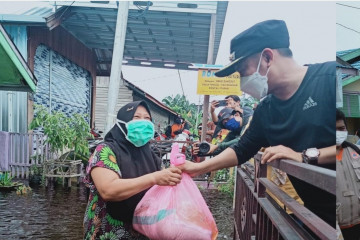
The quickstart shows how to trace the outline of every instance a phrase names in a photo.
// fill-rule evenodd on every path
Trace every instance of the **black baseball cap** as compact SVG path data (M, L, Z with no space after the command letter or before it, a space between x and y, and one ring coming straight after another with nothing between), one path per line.
M233 109L231 108L226 107L224 108L219 112L218 117L218 122L220 125L220 126L222 125L222 121L226 119L230 118L231 115L233 115Z
M276 49L281 48L289 48L290 43L288 30L286 24L283 20L268 20L256 24L234 37L231 41L230 48L230 61L232 62L214 74L218 77L224 77L230 75L235 72L235 64L241 60L245 58L261 51L266 48Z

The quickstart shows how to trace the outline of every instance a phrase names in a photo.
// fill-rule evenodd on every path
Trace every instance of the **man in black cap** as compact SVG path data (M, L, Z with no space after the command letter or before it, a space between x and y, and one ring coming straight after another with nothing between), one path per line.
M289 48L289 35L285 22L280 20L269 20L256 24L233 38L231 42L231 64L214 74L220 77L229 75L237 71L240 75L242 91L262 100L255 110L250 126L245 132L237 143L210 160L195 164L188 161L181 167L183 171L187 172L194 176L207 172L242 164L252 157L263 147L267 147L262 157L262 164L277 159L289 159L328 168L335 170L335 159L336 153L334 124L335 126L335 100L336 62L330 62L301 66L296 63ZM335 227L335 196L296 178L289 176L296 190L303 201L305 206L332 226Z

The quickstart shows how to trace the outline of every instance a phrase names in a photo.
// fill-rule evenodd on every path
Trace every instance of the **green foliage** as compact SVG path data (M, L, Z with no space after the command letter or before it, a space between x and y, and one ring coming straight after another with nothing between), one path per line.
M217 172L214 179L214 184L217 185L218 185L218 190L232 197L234 196L234 188L235 180L234 182L235 176L235 172L234 170L234 174L230 175L229 173L229 169L225 169L227 168L217 171ZM221 184L218 182L222 182Z
M29 127L31 129L42 127L45 135L47 136L46 142L50 144L51 151L57 155L63 153L65 149L74 150L76 154L80 154L82 155L89 156L89 152L87 138L91 137L89 124L85 120L84 116L78 114L74 114L71 118L67 117L64 113L55 111L51 113L43 106L35 105L35 116Z
M259 101L253 97L252 96L243 94L244 95L240 96L241 104L242 107L246 107L245 106L252 108L254 107L254 105L259 103Z
M195 126L197 121L198 123L201 118L201 108L199 114L198 113L198 107L194 104L189 102L184 95L177 94L174 98L170 96L168 96L161 101L167 106L174 111L178 113L186 120L191 124L190 132L193 133L197 133L196 126Z
M39 185L44 186L45 184L45 175L43 173L44 170L42 166L38 165L32 165L29 169L29 182L37 184L41 184Z
M218 170L216 173L214 180L217 182L224 182L228 180L229 178L229 169L225 168L224 169Z
M9 172L2 172L4 173L0 173L0 186L12 186L13 184L12 179L14 178L12 177L11 177Z
M41 166L37 165L33 165L29 168L30 174L31 175L41 175L43 171L43 168Z
M227 194L228 195L233 198L234 194L234 185L235 183L234 179L235 179L234 175L231 175L228 181L224 184L222 184L218 186L218 190L222 192Z

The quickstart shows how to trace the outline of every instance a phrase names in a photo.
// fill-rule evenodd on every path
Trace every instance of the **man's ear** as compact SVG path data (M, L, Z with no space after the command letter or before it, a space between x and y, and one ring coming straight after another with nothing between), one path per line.
M263 51L263 56L267 64L268 62L268 65L271 64L272 60L273 62L274 56L274 52L273 50L269 48L265 48Z

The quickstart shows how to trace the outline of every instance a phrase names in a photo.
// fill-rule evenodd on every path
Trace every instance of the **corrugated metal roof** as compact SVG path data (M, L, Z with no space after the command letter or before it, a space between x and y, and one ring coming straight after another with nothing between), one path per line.
M139 8L144 9L144 6L140 7L131 2L129 8L129 15L124 54L124 64L136 66L170 68L192 70L188 68L194 63L207 63L211 16L216 13L213 60L216 60L228 3L211 1L186 2L174 1L170 2L162 1L154 1L147 11L140 11ZM48 2L48 7L37 7L23 11L20 15L12 14L6 14L0 15L0 20L8 22L23 22L44 24L44 18L50 19L60 15L63 19L61 25L79 40L95 52L97 59L97 75L110 75L117 10L116 2L111 1L106 4L73 1L65 2ZM57 14L53 13L54 8Z
M156 105L172 114L176 116L179 114L168 107L146 92L139 87L132 83L122 77L127 86L134 90L139 92L149 100L155 104Z
M348 50L338 51L336 52L336 56L340 57L354 51L358 49L350 49Z
M356 48L358 49L352 49L341 51L339 51L336 53L337 57L338 57L344 61L350 64L352 67L360 70L360 48Z

